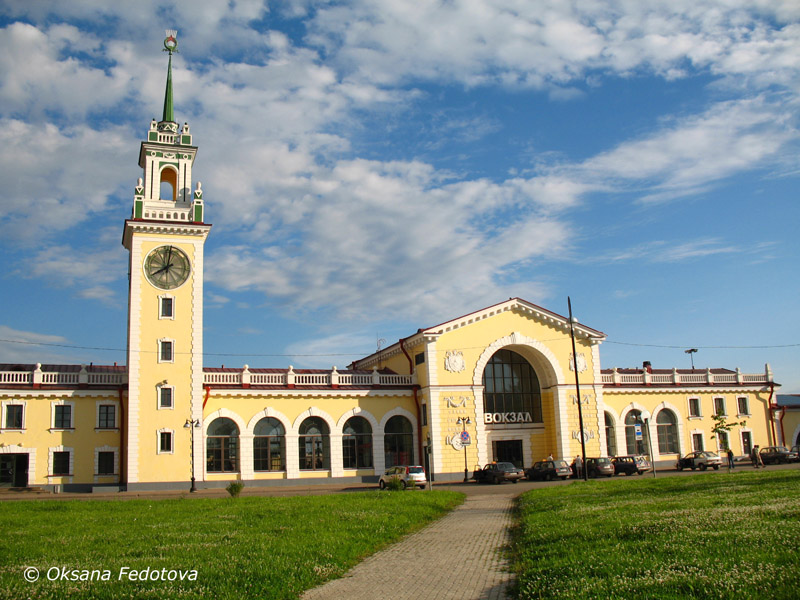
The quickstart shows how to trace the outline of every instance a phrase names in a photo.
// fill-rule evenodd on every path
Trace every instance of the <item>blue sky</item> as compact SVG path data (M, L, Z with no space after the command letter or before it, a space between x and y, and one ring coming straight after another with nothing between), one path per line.
M125 362L126 254L120 243L123 220L130 212L139 145L152 117L161 117L166 64L161 47L165 28L177 28L180 52L174 60L175 118L190 123L199 152L193 176L203 184L207 220L214 224L206 246L206 366L339 367L417 330L517 295L564 315L569 294L580 321L609 335L601 350L603 366L689 367L684 349L698 348L694 365L761 372L769 362L785 393L800 392L798 241L800 5L795 1L535 2L510 0L287 2L33 2L8 0L0 6L0 164L1 340L0 362Z

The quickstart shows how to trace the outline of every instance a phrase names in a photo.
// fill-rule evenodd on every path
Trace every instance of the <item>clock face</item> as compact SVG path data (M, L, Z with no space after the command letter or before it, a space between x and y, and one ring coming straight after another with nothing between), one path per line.
M184 252L175 246L160 246L150 252L145 261L144 268L146 277L151 284L158 288L166 290L174 289L182 285L188 278L190 271L190 261Z

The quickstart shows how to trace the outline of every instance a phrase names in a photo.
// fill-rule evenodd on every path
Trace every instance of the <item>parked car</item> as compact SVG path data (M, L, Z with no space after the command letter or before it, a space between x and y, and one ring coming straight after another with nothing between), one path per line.
M611 477L615 474L614 465L608 457L593 457L586 459L586 468L588 477L598 477L602 476Z
M692 470L699 469L703 471L710 467L717 471L723 463L722 458L713 452L707 451L696 451L688 454L677 461L676 466L677 470L681 471L685 468L689 468Z
M797 454L797 458L795 460L796 462L800 462L800 445L796 445L792 447L790 451L796 454Z
M573 471L569 464L564 460L548 460L536 462L530 469L526 470L526 475L529 480L553 480L558 477L564 480L572 476Z
M615 475L620 474L631 475L636 474L640 475L646 471L651 470L650 462L645 457L641 456L627 455L629 456L617 456L612 459Z
M395 466L388 469L379 477L379 488L384 490L389 480L394 479L400 479L403 490L412 484L418 487L424 487L427 482L425 472L423 467L418 465L405 465L401 466Z
M798 456L797 452L792 452L784 446L773 446L760 449L760 456L764 465L771 464L781 464L795 462L798 460Z
M514 466L511 462L498 462L485 465L483 469L476 469L473 473L472 478L479 483L491 483L498 484L504 481L510 481L516 483L526 475L523 470Z

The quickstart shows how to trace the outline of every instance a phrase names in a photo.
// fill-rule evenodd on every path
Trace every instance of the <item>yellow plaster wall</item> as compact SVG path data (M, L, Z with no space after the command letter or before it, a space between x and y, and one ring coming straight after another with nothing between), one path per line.
M631 392L619 391L612 388L605 388L604 395L605 404L614 410L619 418L618 426L624 425L624 415L634 404L637 409L643 408L651 413L651 428L653 439L654 452L657 452L656 421L658 413L663 407L674 411L684 433L681 442L684 453L692 452L692 431L703 433L704 449L717 452L718 446L716 439L711 439L713 426L714 398L724 398L728 423L746 421L744 429L751 430L753 443L762 447L772 445L770 430L768 402L770 392L740 391L657 389ZM729 434L732 448L737 455L742 453L740 432L743 428L738 426L731 429ZM689 398L699 398L701 417L689 417ZM738 397L747 397L750 414L738 414ZM618 447L618 452L625 454L625 447ZM621 443L625 437L617 436Z
M190 276L181 287L171 290L158 290L147 281L141 264L132 268L132 275L141 278L140 317L141 326L138 345L140 349L139 388L139 481L148 482L185 480L189 478L190 434L184 427L186 419L190 418L193 310L193 283L196 275L194 246L192 242L202 238L183 235L158 235L135 234L143 238L141 255L143 263L150 251L159 246L168 244L179 248L185 252L192 265ZM164 381L174 387L173 409L158 409L157 384ZM174 340L174 362L158 362L158 340L164 338ZM158 454L158 432L161 428L173 430L173 453ZM174 297L174 319L159 319L159 296L168 295Z
M39 485L73 483L94 484L95 449L105 446L117 448L119 462L121 447L119 429L96 431L97 401L104 401L117 406L117 418L119 423L121 409L118 394L103 396L68 392L64 394L40 396L32 396L12 393L0 396L0 400L25 403L24 430L3 430L0 434L0 447L10 453L14 453L14 448L36 449L35 464L28 474L29 485ZM73 458L72 477L48 477L49 455L51 448L61 447L72 448ZM60 400L73 402L73 430L51 430L52 416L52 405ZM117 482L117 477L102 477L98 482Z

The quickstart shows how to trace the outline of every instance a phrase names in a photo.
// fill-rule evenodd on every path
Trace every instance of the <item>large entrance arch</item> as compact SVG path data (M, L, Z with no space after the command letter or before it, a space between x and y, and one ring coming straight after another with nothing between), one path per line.
M514 331L487 346L477 361L473 376L475 395L479 462L483 463L496 459L512 450L514 455L522 448L521 466L528 466L550 453L562 455L566 444L567 429L563 419L566 414L566 395L563 389L563 372L558 360L549 348L539 341ZM534 453L544 453L540 457Z

